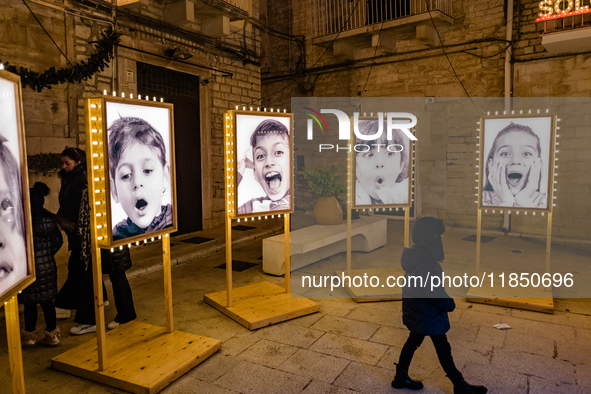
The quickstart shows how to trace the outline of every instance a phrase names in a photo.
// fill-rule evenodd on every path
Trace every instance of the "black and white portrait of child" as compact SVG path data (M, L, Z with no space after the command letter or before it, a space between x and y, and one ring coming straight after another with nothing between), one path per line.
M107 102L108 138L108 146L112 220L113 226L113 239L117 240L140 235L148 236L151 232L169 227L173 224L171 171L169 110L164 108Z
M408 137L399 129L392 130L392 140L387 140L387 125L385 121L381 124L382 133L379 138L372 140L367 140L357 137L355 149L355 206L378 205L409 204L409 154L408 150L410 145ZM379 133L380 125L379 120L359 120L359 130L362 135L372 136Z
M482 202L482 206L503 207L514 207L544 209L548 207L548 182L551 165L550 160L552 117L525 117L521 118L484 119L484 154L483 159L484 172Z
M291 168L290 117L237 115L236 119L237 182L238 214L257 213L290 210Z
M25 215L23 207L23 199L21 183L20 140L17 119L18 115L15 97L15 83L0 78L0 298L28 275L25 226Z

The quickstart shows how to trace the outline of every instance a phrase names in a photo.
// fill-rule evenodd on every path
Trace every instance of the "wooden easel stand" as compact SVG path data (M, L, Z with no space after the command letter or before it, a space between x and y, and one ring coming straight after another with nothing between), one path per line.
M228 308L232 307L233 302L232 297L232 291L233 287L232 280L232 220L228 211L226 211L225 217L226 221L225 225L226 233L226 264L227 306ZM285 274L284 283L285 293L291 294L291 267L290 263L291 259L291 242L290 219L290 214L284 214L284 235L285 239L284 246L285 268Z
M551 208L547 215L547 228L546 243L545 266L545 273L550 273L551 249L552 222L553 215L553 211ZM482 209L479 208L477 214L477 224L476 247L476 262L475 269L477 275L481 273L480 265L481 255L481 244L482 222Z

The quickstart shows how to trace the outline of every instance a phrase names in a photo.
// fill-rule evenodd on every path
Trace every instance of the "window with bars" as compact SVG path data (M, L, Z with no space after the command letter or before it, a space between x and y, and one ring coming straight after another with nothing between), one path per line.
M143 78L139 78L139 82L138 91L146 91L157 92L165 96L170 97L199 98L199 77L188 74L167 69L145 63L138 62L138 72L143 74Z
M367 0L367 25L379 23L411 15L411 0Z

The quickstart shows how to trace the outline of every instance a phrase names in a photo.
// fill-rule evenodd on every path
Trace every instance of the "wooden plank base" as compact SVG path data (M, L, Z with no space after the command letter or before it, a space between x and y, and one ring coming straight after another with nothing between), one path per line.
M481 303L540 312L547 313L554 313L554 308L553 297L551 288L546 288L540 287L536 288L532 287L524 288L519 287L513 288L507 288L473 287L467 291L466 300L469 302Z
M106 333L107 362L105 370L99 372L98 363L97 342L96 338L53 358L51 362L52 368L74 375L139 394L152 394L158 392L213 354L221 348L221 341L215 339L178 331L167 333L164 328L150 324L133 321Z
M366 302L391 301L398 301L402 299L402 292L400 287L387 287L387 280L389 276L397 277L404 276L404 271L391 268L380 268L376 269L361 269L351 270L349 276L346 271L335 271L335 274L342 279L343 275L351 277L352 288L348 286L348 278L346 281L345 289L354 301L359 303ZM367 287L363 285L358 287L354 286L353 277L356 276L362 277L367 274ZM379 284L377 288L370 285L370 279L373 275L379 278Z
M292 298L292 294L286 293L284 288L269 282L262 282L254 284L232 289L232 306L227 308L227 291L225 290L204 295L204 301L208 304L231 318L247 328L253 330L320 311L320 304L306 298Z

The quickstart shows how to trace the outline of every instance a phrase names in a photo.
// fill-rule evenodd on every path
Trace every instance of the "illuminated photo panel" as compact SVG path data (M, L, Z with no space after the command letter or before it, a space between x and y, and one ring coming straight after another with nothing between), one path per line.
M110 200L110 220L113 244L131 242L173 231L177 228L176 217L174 178L174 151L172 119L172 105L156 103L139 103L135 104L107 99L105 107L107 127L105 149L107 173L109 178L107 195Z
M236 111L234 127L234 150L236 196L235 194L236 217L246 217L264 214L271 214L290 213L292 209L292 135L291 114L262 115L246 112Z
M553 116L529 116L523 117L482 118L481 123L482 127L480 140L483 145L480 154L481 192L479 198L481 207L514 208L537 210L548 210L552 188L550 184L552 177L550 172L553 168L554 136L555 121Z
M34 269L32 235L29 202L26 160L24 142L24 133L22 122L22 109L20 91L20 77L5 71L0 71L0 242L2 246L0 250L0 302L8 299L24 288L34 280Z
M371 208L406 207L411 205L412 169L412 145L410 139L400 129L393 129L390 141L388 138L386 121L381 122L376 119L359 119L359 132L370 139L379 134L377 139L367 140L354 136L356 142L353 147L354 179L354 208Z

